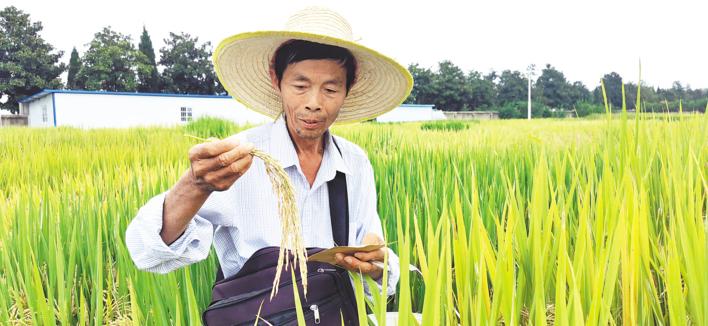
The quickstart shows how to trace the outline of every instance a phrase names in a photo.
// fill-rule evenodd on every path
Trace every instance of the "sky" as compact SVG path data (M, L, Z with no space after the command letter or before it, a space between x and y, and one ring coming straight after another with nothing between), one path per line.
M580 81L592 90L604 74L614 71L620 74L626 82L637 82L641 68L642 80L648 85L668 88L675 80L695 88L708 88L708 1L623 1L617 0L567 1L450 1L446 0L412 1L385 0L315 1L237 1L146 1L124 0L115 2L95 1L76 1L0 0L0 8L13 5L29 14L32 21L41 21L44 27L41 36L64 53L63 62L68 63L72 46L82 54L95 33L107 25L119 32L131 35L136 47L144 24L151 36L157 56L170 32L185 32L198 37L200 42L211 42L213 49L223 39L231 35L249 31L282 29L286 20L293 13L310 5L325 6L338 12L347 19L360 43L392 57L405 66L414 62L434 70L441 60L450 60L465 71L475 70L484 73L508 69L523 71L531 64L536 64L536 75L548 63L562 71L570 82Z

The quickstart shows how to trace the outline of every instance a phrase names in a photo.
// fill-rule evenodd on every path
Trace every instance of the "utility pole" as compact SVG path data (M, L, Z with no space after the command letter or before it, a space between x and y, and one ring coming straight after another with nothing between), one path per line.
M527 71L528 89L527 93L528 97L527 112L527 119L531 121L532 115L532 111L531 90L531 80L534 74L535 65L533 64L532 64L528 66Z

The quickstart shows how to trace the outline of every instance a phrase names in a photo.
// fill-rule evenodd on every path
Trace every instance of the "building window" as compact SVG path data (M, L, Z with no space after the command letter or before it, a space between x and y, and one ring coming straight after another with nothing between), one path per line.
M190 107L181 107L180 110L180 120L181 122L185 122L192 121L192 108Z
M47 107L48 106L44 105L42 107L42 121L43 123L47 123L48 121L48 112Z

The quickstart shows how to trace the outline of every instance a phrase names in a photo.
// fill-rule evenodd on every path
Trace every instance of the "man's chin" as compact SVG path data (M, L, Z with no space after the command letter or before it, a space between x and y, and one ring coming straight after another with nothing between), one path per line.
M320 129L313 130L302 128L300 128L298 133L297 133L299 137L306 139L308 139L315 140L320 138L324 134L324 130L320 130Z

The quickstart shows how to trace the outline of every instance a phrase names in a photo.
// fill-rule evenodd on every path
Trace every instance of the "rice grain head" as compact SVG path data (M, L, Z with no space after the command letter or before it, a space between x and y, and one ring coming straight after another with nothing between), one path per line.
M274 192L278 200L278 209L281 220L281 230L282 234L277 267L270 298L272 299L277 294L279 282L283 268L287 269L289 261L289 257L293 256L292 265L299 265L304 297L307 297L307 254L302 236L300 219L293 187L289 177L281 165L277 160L267 153L257 149L253 149L250 154L260 159L264 162L266 172L269 177ZM210 137L206 139L191 135L184 135L203 141L218 141L219 139L214 137Z
M279 214L281 218L282 235L278 263L271 293L271 299L276 295L282 270L285 265L287 269L288 257L293 256L293 260L292 264L300 267L301 280L303 287L304 296L307 297L307 253L304 246L300 224L300 220L293 187L287 174L280 163L267 153L255 148L251 153L254 157L258 157L263 161L275 194L279 198L278 205Z

